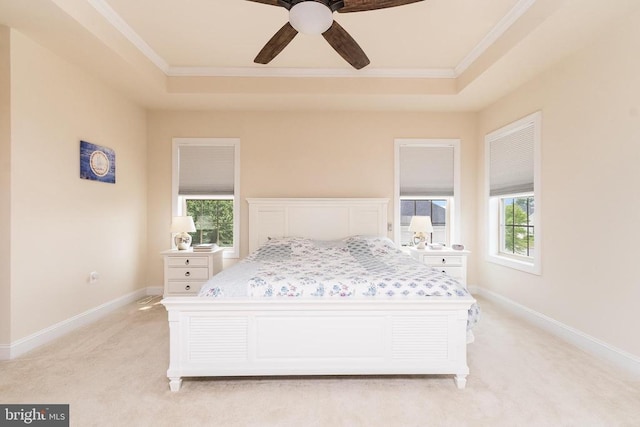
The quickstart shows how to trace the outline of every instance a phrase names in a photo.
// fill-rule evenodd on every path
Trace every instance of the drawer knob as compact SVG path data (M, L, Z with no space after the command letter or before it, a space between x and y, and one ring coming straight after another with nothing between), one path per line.
M188 277L189 277L191 273L188 271L186 273L185 271L185 276Z
M189 265L190 262L189 259L186 259L185 261L185 265Z
M446 260L444 257L442 260L442 264L446 264Z
M186 285L185 288L185 290L190 290L191 289L190 285Z

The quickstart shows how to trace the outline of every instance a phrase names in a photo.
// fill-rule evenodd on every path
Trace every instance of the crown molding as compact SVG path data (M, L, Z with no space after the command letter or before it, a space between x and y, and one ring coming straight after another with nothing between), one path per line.
M455 68L456 77L460 76L465 71L494 43L522 16L525 14L536 1L537 0L520 0L491 30L465 57Z
M287 68L265 67L169 67L166 74L171 77L290 77L343 78L355 77L382 78L424 78L443 79L456 78L454 69L398 69L370 68L359 70L344 68Z
M162 71L166 74L170 68L168 63L158 54L125 22L123 18L119 15L109 6L105 0L88 0L89 3L115 28L139 50L154 64Z

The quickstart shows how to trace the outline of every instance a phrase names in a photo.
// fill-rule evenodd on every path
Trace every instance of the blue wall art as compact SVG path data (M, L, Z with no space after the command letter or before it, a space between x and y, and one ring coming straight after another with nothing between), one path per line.
M115 174L116 166L115 151L110 148L101 146L84 141L80 141L80 178L85 179L109 183L115 183Z

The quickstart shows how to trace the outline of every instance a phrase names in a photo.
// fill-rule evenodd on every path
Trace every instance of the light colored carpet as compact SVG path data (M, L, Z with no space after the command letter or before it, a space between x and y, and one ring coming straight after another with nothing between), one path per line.
M640 426L640 381L517 319L487 301L478 299L484 314L475 331L476 342L469 347L470 376L465 390L458 390L450 376L355 377L215 379L185 379L180 392L170 393L165 375L168 364L168 328L165 311L156 298L148 305L132 304L83 329L75 331L51 344L18 359L0 362L0 403L69 403L72 426L403 426Z

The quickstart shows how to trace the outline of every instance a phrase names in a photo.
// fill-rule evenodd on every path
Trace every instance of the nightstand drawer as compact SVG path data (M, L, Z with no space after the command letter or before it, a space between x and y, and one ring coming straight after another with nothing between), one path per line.
M168 280L198 280L203 281L209 279L209 269L205 267L206 268L171 267L173 268L168 268Z
M172 294L190 294L197 295L203 283L197 282L189 282L177 281L173 281L168 283L168 291Z
M463 261L462 257L458 256L438 256L440 257L432 256L425 256L423 259L425 264L431 266L463 266Z
M168 257L167 263L169 267L207 267L209 261L208 257Z
M462 279L464 274L463 268L461 267L443 267L433 266L431 267L440 272L447 274L447 275L457 279Z

